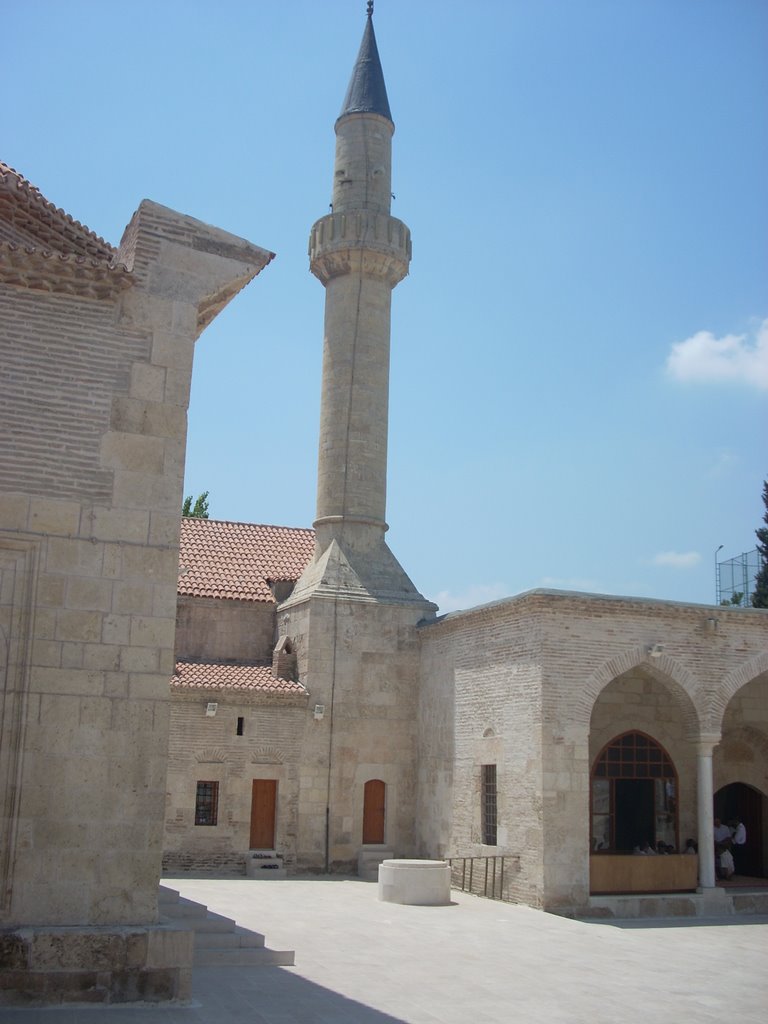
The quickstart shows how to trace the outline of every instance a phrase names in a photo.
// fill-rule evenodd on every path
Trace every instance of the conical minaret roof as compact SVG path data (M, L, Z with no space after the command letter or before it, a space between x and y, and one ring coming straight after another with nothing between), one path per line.
M359 51L342 108L340 117L355 113L376 113L392 121L388 99L372 21L373 3L369 4L367 20Z

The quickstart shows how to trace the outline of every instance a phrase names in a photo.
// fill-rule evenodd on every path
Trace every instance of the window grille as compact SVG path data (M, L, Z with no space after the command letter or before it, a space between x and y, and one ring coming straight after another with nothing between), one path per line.
M195 818L195 825L212 826L217 825L219 783L215 781L198 781L196 789Z
M487 845L497 846L497 765L482 765L482 821L483 843Z
M602 749L593 766L591 784L591 852L624 852L632 848L633 843L645 839L655 845L659 840L677 848L677 774L669 754L651 737L638 731L631 731L615 738ZM631 802L623 807L619 799L622 783L646 783L648 804L647 819L641 823L637 807L642 798L639 790L634 794L635 807ZM632 821L635 835L631 843L617 823L620 816L625 823ZM624 801L632 801L632 796L624 790Z

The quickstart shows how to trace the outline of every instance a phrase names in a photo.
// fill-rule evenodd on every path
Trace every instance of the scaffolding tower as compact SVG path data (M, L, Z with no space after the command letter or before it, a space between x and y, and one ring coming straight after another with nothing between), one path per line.
M756 577L762 566L762 558L757 548L721 562L716 560L716 594L717 604L731 604L736 606L751 607L751 599L756 583Z

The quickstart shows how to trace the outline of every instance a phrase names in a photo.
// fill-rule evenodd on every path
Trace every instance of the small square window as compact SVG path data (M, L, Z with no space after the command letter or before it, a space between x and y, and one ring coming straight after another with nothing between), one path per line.
M195 825L212 826L217 825L219 783L215 781L198 781L196 789L195 818Z

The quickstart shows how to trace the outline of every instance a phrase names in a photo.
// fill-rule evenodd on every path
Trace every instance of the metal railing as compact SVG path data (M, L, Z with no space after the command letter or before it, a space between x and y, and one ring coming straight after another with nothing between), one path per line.
M492 856L458 857L447 857L451 872L451 888L492 899L515 902L515 896L511 890L513 881L520 869L520 858L516 855L496 855Z

